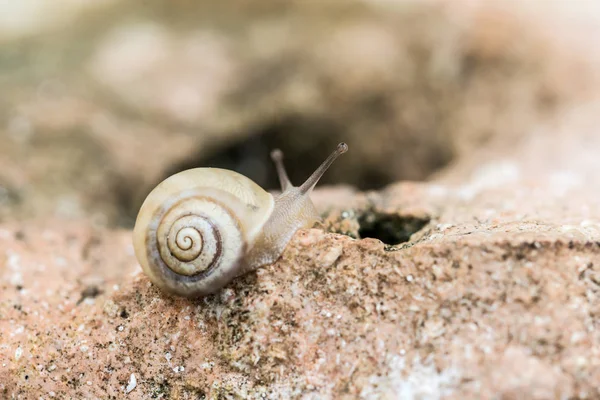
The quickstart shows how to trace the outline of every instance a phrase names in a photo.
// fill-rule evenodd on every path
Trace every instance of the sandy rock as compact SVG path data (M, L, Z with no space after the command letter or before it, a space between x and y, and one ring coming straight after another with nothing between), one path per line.
M395 209L402 218L428 216L429 222L406 243L394 245L373 238L357 239L316 229L300 231L277 263L236 281L218 294L195 301L170 298L152 286L139 270L131 250L129 232L96 230L83 223L62 229L40 228L35 224L3 226L1 326L2 391L16 397L63 396L111 398L177 398L230 396L284 398L311 397L357 398L392 398L400 393L410 398L473 398L491 396L546 398L598 396L599 344L593 317L597 305L596 267L600 263L599 206L574 192L568 202L550 190L518 184L483 189L469 197L459 185L398 184L381 193L355 196L357 205L370 203L370 211L345 202L337 206L339 214L352 207L355 216L375 210L378 216Z

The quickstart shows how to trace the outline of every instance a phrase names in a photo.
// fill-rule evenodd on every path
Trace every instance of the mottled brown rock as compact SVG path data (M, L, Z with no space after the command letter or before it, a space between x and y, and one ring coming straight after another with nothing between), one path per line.
M399 184L380 194L370 194L371 208L403 215L428 215L432 222L400 248L390 247L375 239L356 239L315 229L299 232L278 263L238 280L216 295L195 301L170 298L153 287L135 264L128 231L98 231L79 224L58 230L55 223L3 227L2 236L1 356L3 365L2 390L8 395L34 396L123 398L133 375L136 383L127 398L187 398L204 395L213 399L226 394L247 397L354 397L377 398L401 394L415 398L471 398L496 396L538 398L598 396L600 377L599 337L595 326L600 258L600 211L596 204L575 196L570 201L551 195L553 187L535 188L519 185L488 188L465 199L466 188L447 185Z

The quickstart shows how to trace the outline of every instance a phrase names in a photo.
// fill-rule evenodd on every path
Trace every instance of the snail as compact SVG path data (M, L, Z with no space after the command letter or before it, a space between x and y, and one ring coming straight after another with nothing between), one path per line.
M133 232L135 254L144 271L155 285L170 293L186 297L200 297L216 292L238 276L273 263L280 257L288 243L298 229L312 226L320 218L309 196L318 181L339 155L346 153L348 146L341 142L334 151L300 187L294 187L288 178L283 162L283 153L276 149L270 154L275 164L282 192L274 197L250 179L234 171L216 168L195 168L170 176L150 192L140 209Z

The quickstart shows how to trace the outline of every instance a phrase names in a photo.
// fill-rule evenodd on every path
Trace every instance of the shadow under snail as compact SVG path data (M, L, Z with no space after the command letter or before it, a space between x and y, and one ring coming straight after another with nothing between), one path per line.
M288 243L298 229L310 227L320 218L309 196L321 177L338 156L346 152L349 146L341 142L335 150L301 186L295 188L288 178L283 162L283 153L277 149L271 153L283 191L274 197L248 178L236 172L217 168L199 168L187 170L169 177L151 191L139 211L133 233L135 254L144 271L153 283L169 293L187 297L198 297L210 294L222 288L236 277L256 269L273 263L280 257Z

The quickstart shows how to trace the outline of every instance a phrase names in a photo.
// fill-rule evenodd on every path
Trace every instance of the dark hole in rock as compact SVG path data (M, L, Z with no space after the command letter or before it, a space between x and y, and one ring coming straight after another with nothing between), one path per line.
M202 167L215 167L235 171L247 177L266 190L280 190L276 170L270 157L271 150L278 148L284 152L284 161L290 178L294 185L302 184L336 147L339 142L347 142L351 150L331 166L318 185L347 184L362 190L376 190L400 179L421 180L443 167L452 159L447 140L427 135L415 142L414 135L407 134L405 138L373 145L373 138L366 133L362 136L351 133L347 125L352 122L332 116L299 115L293 114L270 119L250 128L244 128L245 135L232 135L240 138L223 145L222 141L213 146L209 143L205 143L189 156L167 168L157 182L141 188L128 180L119 181L112 189L121 207L119 218L122 226L132 227L140 207L146 195L161 181L174 174L188 169ZM387 149L386 157L368 157L378 149ZM396 160L406 160L402 163L390 164L390 151ZM365 107L369 109L380 109L382 105L376 102Z
M301 185L344 138L340 128L334 121L324 118L318 118L287 116L269 122L256 128L244 139L233 142L228 146L208 151L204 148L199 149L198 153L175 165L164 174L164 178L183 170L200 167L215 167L236 171L249 178L267 190L279 190L280 186L275 168L269 154L272 150L278 148L283 151L286 168L289 176L294 185ZM350 152L331 167L327 174L321 180L320 184L347 183L355 183L352 179L344 179L348 166L352 164ZM389 180L382 177L370 177L376 185L388 184Z
M348 128L340 121L333 118L302 116L289 116L267 122L263 125L257 127L244 139L233 142L227 146L210 151L205 148L199 149L198 153L175 165L166 172L164 178L185 169L208 166L223 168L239 172L267 190L280 189L275 168L269 154L275 148L281 149L289 176L294 185L301 185L335 148L339 142L347 142L350 150L333 165L320 181L320 185L335 184L349 184L361 190L377 190L399 179L421 180L427 178L432 173L446 166L452 157L444 140L434 137L429 137L413 143L408 139L397 139L391 143L384 142L375 146L368 143L373 140L366 134L362 138L348 132ZM372 147L386 150L381 157L375 158L369 155ZM402 163L390 163L391 152L395 160L407 160Z
M102 293L102 290L96 286L92 285L87 287L81 292L81 296L80 298L76 304L78 305L82 303L86 298L94 298L98 296Z
M425 217L403 216L392 214L369 212L359 216L359 236L362 238L374 238L379 240L388 245L397 245L403 243L408 242L413 234L419 231L429 223L430 219Z

